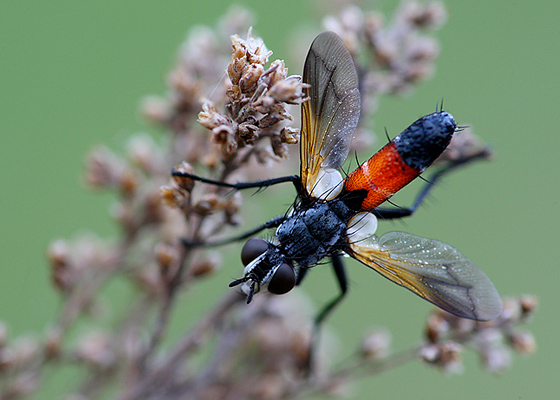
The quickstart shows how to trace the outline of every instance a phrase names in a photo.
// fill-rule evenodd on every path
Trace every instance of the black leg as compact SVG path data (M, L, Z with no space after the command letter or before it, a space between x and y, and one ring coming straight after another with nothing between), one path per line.
M186 239L180 239L185 247L210 247L219 246L242 240L250 237L266 229L278 227L286 218L284 214L276 217L253 229L238 236L233 237L216 241L202 242L191 241Z
M315 331L317 332L321 324L331 312L345 296L347 291L347 280L345 271L341 255L338 253L334 253L331 257L332 264L333 270L337 279L338 285L339 283L340 292L337 296L327 303L315 318Z
M391 219L400 218L412 215L423 202L439 180L448 173L476 159L488 156L486 152L481 152L480 156L476 155L467 159L461 160L455 163L445 167L433 174L426 184L418 194L412 206L408 208L395 208L393 209L377 208L372 211L378 218L385 219Z
M296 286L299 286L307 274L309 270L309 268L305 267L299 267L298 271L297 272L296 282Z
M313 371L315 353L315 349L319 339L320 328L322 323L330 313L339 303L344 297L347 291L347 280L341 256L339 253L334 253L331 257L332 264L341 292L327 304L323 308L316 316L314 322L313 333L312 335L307 363L308 372Z
M252 182L229 183L225 182L217 181L205 178L192 174L175 170L172 170L171 175L181 177L191 178L191 179L205 183L212 184L218 186L232 188L238 190L252 188L264 189L265 188L279 183L292 182L296 188L296 189L300 194L301 184L301 178L297 175L293 175L258 181Z

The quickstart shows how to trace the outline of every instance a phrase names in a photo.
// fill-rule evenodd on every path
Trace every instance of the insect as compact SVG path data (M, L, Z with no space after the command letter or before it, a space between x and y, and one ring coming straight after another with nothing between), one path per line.
M317 326L343 298L348 288L342 255L347 254L390 280L443 309L458 316L476 320L491 320L498 316L502 308L501 300L492 282L476 265L451 246L436 240L423 238L402 232L389 232L380 237L375 235L378 219L393 219L411 215L434 185L437 177L429 181L411 208L380 208L381 204L423 172L446 148L457 128L453 115L441 110L420 118L344 179L339 171L349 152L349 147L359 120L361 104L357 73L351 56L343 41L334 32L324 32L314 39L305 62L303 80L310 87L305 89L308 100L302 104L302 123L300 143L300 174L261 181L235 184L215 181L174 170L171 174L236 189L260 188L284 182L293 182L298 195L290 212L271 220L251 231L232 240L245 239L267 228L276 228L275 240L252 238L243 247L241 257L245 267L243 277L232 282L229 287L241 285L249 303L258 291L266 288L273 294L284 294L303 281L310 268L326 258L330 258L341 292L322 309L316 319Z

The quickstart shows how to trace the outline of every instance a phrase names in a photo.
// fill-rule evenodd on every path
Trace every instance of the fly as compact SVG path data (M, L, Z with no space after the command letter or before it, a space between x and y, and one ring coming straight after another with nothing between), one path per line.
M242 278L232 281L229 287L241 285L249 303L257 292L265 288L273 294L283 294L300 284L311 267L326 258L330 258L341 292L325 306L316 318L317 326L343 298L348 287L341 255L347 254L397 284L441 308L460 317L483 321L496 318L502 310L501 300L492 282L475 264L450 245L403 232L392 232L376 237L377 220L399 218L411 215L426 196L442 173L433 178L420 193L412 207L390 209L378 207L418 176L445 150L458 127L453 116L442 109L417 120L344 179L339 171L347 156L359 120L361 103L356 70L350 53L342 40L334 32L323 32L313 41L305 62L303 81L309 85L305 90L308 99L302 104L302 123L300 143L300 174L261 181L235 184L215 181L174 170L171 174L234 189L260 188L284 182L293 182L298 196L291 213L277 217L249 232L231 240L245 239L265 229L276 228L275 239L270 241L258 238L248 239L240 254L245 268Z

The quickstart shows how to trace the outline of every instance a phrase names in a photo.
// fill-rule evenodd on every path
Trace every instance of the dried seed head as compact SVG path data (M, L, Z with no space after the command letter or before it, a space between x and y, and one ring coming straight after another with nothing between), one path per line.
M47 257L51 265L51 278L56 288L62 291L66 291L73 285L73 281L71 272L69 269L69 250L68 243L64 240L59 239L49 245L47 252Z
M244 52L238 48L234 47L231 61L227 68L229 78L232 84L236 87L239 85L239 81L247 64L247 58Z
M217 168L220 164L220 160L219 155L216 149L214 148L205 154L200 158L200 162L201 164L209 169L213 170Z
M41 355L41 348L37 340L30 337L20 337L9 346L4 347L0 355L0 371L5 370L22 368L32 362L39 362L39 358Z
M202 215L209 215L215 213L223 208L223 203L221 198L217 195L213 193L208 193L203 195L199 201L194 205L194 211Z
M275 114L270 113L268 114L267 114L258 121L258 125L259 129L263 130L269 128L273 126L282 120L282 119L279 115L275 115ZM272 101L269 103L273 103Z
M521 314L521 308L518 300L514 298L507 298L503 300L503 307L502 312L499 317L500 321L505 322L514 323L520 320Z
M101 147L91 152L88 157L86 163L86 169L85 176L87 184L95 188L105 188L112 187L118 184L123 171L125 168L124 162L107 148Z
M203 111L199 112L198 117L198 122L203 126L211 130L218 127L222 125L230 125L231 121L228 117L219 113L216 109L213 103L207 100L202 105Z
M263 66L268 63L268 59L273 53L269 51L261 38L252 38L252 28L250 28L246 40L243 39L237 35L232 35L231 37L233 52L232 59L239 59L246 57L247 62L251 64L256 63L263 65Z
M374 39L379 32L385 27L385 16L381 13L373 11L368 13L365 17L364 23L364 27L366 39L370 44L374 44Z
M126 170L122 173L120 177L118 187L120 191L124 197L129 197L135 194L138 185L138 180L137 176L134 172Z
M391 336L390 332L384 329L376 329L370 333L363 339L361 347L361 353L363 357L371 361L381 359L387 356L389 352L391 343Z
M213 133L212 140L220 146L222 156L226 159L230 159L234 154L238 147L235 135L235 132L232 126L226 125L222 125L213 129L212 132Z
M163 242L159 242L155 247L154 251L155 253L155 257L159 266L162 271L167 271L171 266L176 264L179 257L179 254L176 246Z
M237 192L223 203L223 207L227 223L231 225L237 225L239 221L239 216L238 214L242 204L242 195L238 192Z
M92 367L97 369L106 370L112 367L117 360L117 356L113 347L112 338L108 333L96 331L89 333L81 339L76 350L76 354L78 358L84 361Z
M284 60L274 60L270 65L270 66L267 70L261 80L266 84L267 88L272 86L278 82L287 78L288 76L288 69L285 65ZM301 79L301 77L295 75L289 78L295 77Z
M44 347L45 358L50 359L57 358L60 354L62 348L63 332L59 327L54 327L47 332Z
M410 24L422 29L436 29L445 23L447 17L447 13L442 3L435 1L424 4L414 1L410 1L405 3L404 4L401 14L405 20L407 20Z
M345 43L352 55L359 54L361 34L364 30L364 15L359 6L351 5L346 7L339 13L338 17L328 16L323 19L323 25L325 29L337 33Z
M293 144L297 144L299 141L300 134L298 129L296 129L288 127L284 127L281 131L280 135L282 143Z
M298 76L291 76L285 79L279 80L271 87L267 93L267 96L272 98L274 102L284 102L290 104L301 104L304 98L303 88L308 86L301 83L301 78ZM255 107L257 106L255 103Z
M511 354L509 350L503 346L491 346L486 349L481 354L483 363L485 367L489 372L496 373L502 372L510 367L512 360Z
M246 144L254 144L257 138L260 131L259 127L255 126L256 121L251 117L251 122L244 122L238 126L238 134L240 139Z
M139 133L134 135L128 140L127 147L127 153L130 160L144 172L151 176L156 170L156 166L159 160L158 148L152 137L146 134Z
M425 334L427 339L432 343L437 343L448 333L449 329L449 325L447 321L443 317L441 313L435 313L437 314L432 314L428 317Z
M173 175L173 180L176 185L182 190L190 194L194 186L194 180L188 177L180 176ZM182 163L174 168L175 171L182 173L194 174L194 169L191 164L186 162L182 162Z
M424 346L420 351L420 357L426 362L444 370L445 372L457 374L463 372L463 367L461 355L463 348L460 344L452 341L448 341Z
M536 310L538 306L538 300L535 296L525 295L520 297L520 304L523 317L527 317L533 314Z
M242 93L246 93L249 94L254 92L257 86L258 81L264 72L264 67L260 64L252 64L245 67L239 80L239 87Z
M219 270L222 263L222 259L220 254L216 252L211 252L213 253L206 254L204 258L196 261L192 264L190 271L193 277L200 278L206 277L211 275Z
M168 185L164 185L160 187L160 194L164 204L170 207L175 208L177 207L186 210L185 206L187 203L190 197L188 193L180 189L175 186Z
M278 135L275 135L271 136L271 145L274 155L281 158L287 158L288 156L288 150L287 146L283 143L281 137Z
M141 114L150 121L162 125L167 125L171 119L173 111L170 103L168 99L163 98L159 96L146 96L142 101L140 106L141 110Z
M537 349L536 341L534 337L530 332L522 331L511 332L508 339L513 348L519 353L525 355L529 355L535 353Z

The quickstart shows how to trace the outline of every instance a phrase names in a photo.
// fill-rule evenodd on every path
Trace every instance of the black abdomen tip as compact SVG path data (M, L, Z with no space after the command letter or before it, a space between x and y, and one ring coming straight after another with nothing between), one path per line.
M449 143L457 126L453 117L450 113L441 111L433 113L420 118L407 128L399 135L393 139L399 154L404 162L409 166L421 172L425 170L445 149Z

